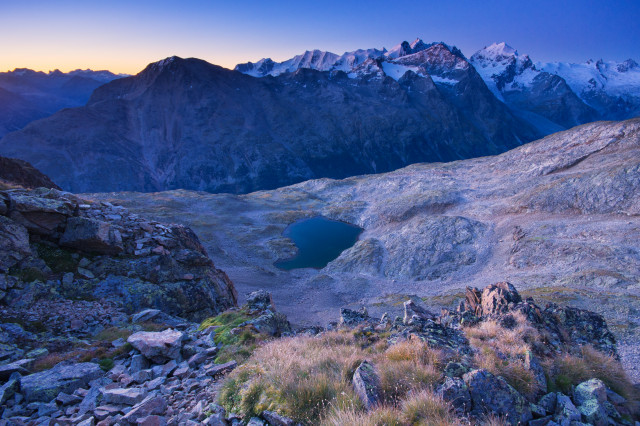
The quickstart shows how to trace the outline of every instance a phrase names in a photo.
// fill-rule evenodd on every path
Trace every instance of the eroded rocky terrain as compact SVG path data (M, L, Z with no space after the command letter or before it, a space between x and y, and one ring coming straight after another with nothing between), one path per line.
M450 306L462 297L462 290L469 285L480 287L505 279L516 284L526 294L595 310L606 317L620 342L620 353L628 369L638 377L637 350L640 301L639 201L640 173L640 119L619 122L599 122L578 127L496 156L442 164L416 164L391 173L336 180L326 179L310 181L277 190L238 195L175 191L151 194L129 193L95 194L94 199L109 200L160 220L185 223L196 231L217 266L227 272L241 294L260 288L268 289L294 324L326 323L336 316L339 307L367 305L372 313L398 309L397 303L406 294L421 296L434 305ZM286 226L298 219L317 215L342 220L365 228L359 242L322 270L303 269L284 272L274 267L272 262L295 254L295 246L281 235Z

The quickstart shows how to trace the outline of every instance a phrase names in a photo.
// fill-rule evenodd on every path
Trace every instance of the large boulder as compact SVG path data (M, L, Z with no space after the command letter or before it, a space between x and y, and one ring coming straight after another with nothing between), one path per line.
M355 392L363 402L365 408L370 409L374 407L380 403L381 399L380 381L372 364L365 360L358 367L355 371L352 379Z
M508 311L510 306L511 306L522 301L521 297L513 285L507 282L500 282L489 286L488 286L483 290L481 298L482 308L482 313L484 316L504 313Z
M29 243L29 237L27 229L21 225L4 216L0 216L0 272L6 272L12 267L32 254Z
M75 248L87 252L93 252L107 254L116 254L123 251L122 240L119 233L111 229L111 225L107 222L89 218L79 217L73 217L68 219L65 231L60 240L60 246Z
M137 332L128 337L127 341L136 349L140 351L147 359L160 364L173 359L174 360L180 359L181 353L182 343L184 339L184 333L173 329L168 329L161 332Z
M272 297L270 293L264 290L258 290L248 294L246 303L248 310L253 311L263 311L268 309L274 311L276 310Z
M22 378L20 386L26 401L31 402L37 401L42 402L48 402L52 400L61 392L69 394L73 393L76 389L87 386L91 381L101 377L104 373L98 365L93 363L80 363L68 365L59 364L49 370L29 375Z
M167 400L161 396L150 396L134 406L122 419L134 425L138 420L151 415L163 415L167 409Z
M66 219L74 214L77 204L73 201L61 196L61 192L53 189L49 190L41 188L28 192L7 192L9 200L9 217L24 226L31 232L41 235L48 235L55 231L59 226L63 225Z
M501 377L495 376L486 370L482 369L477 369L465 374L463 379L469 390L473 406L470 414L479 417L487 413L493 413L504 418L509 423L513 425L523 424L532 419L532 414L528 401L511 386Z

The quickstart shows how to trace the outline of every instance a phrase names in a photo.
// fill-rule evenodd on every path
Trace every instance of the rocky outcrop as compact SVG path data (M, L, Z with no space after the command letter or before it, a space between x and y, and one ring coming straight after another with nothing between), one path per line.
M482 292L481 299L482 315L488 316L489 315L504 313L508 311L514 304L521 302L521 298L514 286L507 282L503 282L487 286ZM477 292L471 291L467 291L474 296L470 295L465 298L470 299L477 294Z
M478 289L467 287L465 301L460 303L456 312L447 312L449 319L462 324L475 324L483 318L498 318L507 329L514 321L510 313L515 312L522 312L533 325L543 331L549 338L548 342L549 350L556 351L565 344L577 348L586 344L591 345L606 353L617 357L616 346L616 339L609 329L602 315L589 311L568 306L561 306L551 303L544 308L539 307L530 300L523 301L520 295L512 284L504 282L487 286L481 293ZM527 362L539 378L540 382L544 381L537 363L530 353Z
M4 303L10 308L15 304L34 304L39 296L34 286L47 293L48 288L55 289L59 296L77 299L101 299L114 304L127 314L146 308L159 308L171 315L199 319L218 313L236 303L235 289L224 272L217 270L193 232L188 228L178 225L166 225L142 219L119 207L86 201L68 193L42 188L33 191L15 190L0 192L0 199L5 201L6 210L0 218L0 235L5 236L0 242L0 270Z

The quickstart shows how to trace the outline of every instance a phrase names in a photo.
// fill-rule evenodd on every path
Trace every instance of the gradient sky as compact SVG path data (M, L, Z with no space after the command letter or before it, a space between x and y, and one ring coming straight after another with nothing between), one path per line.
M495 41L505 41L522 53L528 53L534 61L564 61L581 62L588 59L623 60L631 57L640 63L640 0L538 0L534 1L478 0L439 0L351 1L347 0L297 1L138 0L75 1L65 0L0 0L0 71L23 67L46 71L58 68L64 71L80 68L105 69L125 73L137 73L149 63L169 56L196 57L230 68L239 62L254 61L267 56L280 62L306 50L318 49L341 53L359 48L390 48L403 40L411 41L418 36L427 42L442 41L458 46L466 56Z

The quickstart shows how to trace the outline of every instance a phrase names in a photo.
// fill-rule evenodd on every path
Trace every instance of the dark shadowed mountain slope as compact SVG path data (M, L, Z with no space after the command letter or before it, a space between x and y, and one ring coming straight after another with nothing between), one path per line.
M316 177L342 178L351 175L389 171L415 162L446 161L498 153L535 138L539 134L525 123L514 117L503 104L497 101L463 56L443 45L428 45L429 49L437 49L445 61L436 66L432 57L413 57L416 72L410 70L398 78L390 78L375 60L369 59L360 65L373 72L351 74L303 69L273 77L256 78L195 59L170 58L150 65L137 76L116 80L97 89L85 107L65 110L9 135L0 141L0 153L26 159L52 177L65 189L74 191L157 190L184 188L218 192L245 192L278 187ZM436 72L451 76L444 84ZM419 71L422 64L435 76ZM464 66L467 71L450 68Z
M60 189L50 178L42 173L27 162L15 159L0 157L0 186L12 186L16 185L25 188L34 188L43 187L47 188Z

